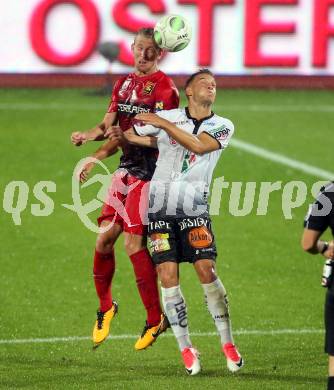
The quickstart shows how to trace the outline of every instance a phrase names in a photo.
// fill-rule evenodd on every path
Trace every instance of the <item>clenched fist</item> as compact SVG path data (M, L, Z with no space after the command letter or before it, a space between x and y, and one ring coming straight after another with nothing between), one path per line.
M71 142L76 146L80 146L87 142L87 138L85 133L81 132L73 132L71 135Z

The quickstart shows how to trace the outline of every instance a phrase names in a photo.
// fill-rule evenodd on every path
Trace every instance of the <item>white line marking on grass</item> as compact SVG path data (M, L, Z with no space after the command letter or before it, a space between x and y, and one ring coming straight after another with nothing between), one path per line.
M319 329L287 329L265 330L250 330L242 329L232 332L236 335L251 335L268 336L282 335L315 334L320 334L324 332L323 330ZM70 336L68 337L37 338L25 339L0 339L0 345L17 344L24 344L47 343L68 342L72 342L90 340L92 337L84 336ZM134 339L138 338L138 335L122 334L124 335L113 335L108 337L109 339L114 340ZM218 334L214 332L195 332L190 335L196 337L205 337L218 336ZM173 333L168 333L163 335L163 337L174 337Z
M285 156L278 153L272 152L268 150L246 142L236 139L232 139L230 142L232 146L249 153L278 163L298 170L311 175L327 180L334 180L334 173L329 171L324 170Z
M250 105L244 104L246 105L214 105L215 110L252 112L275 112L279 113L284 112L311 112L334 113L334 106L330 105L279 105ZM106 109L107 108L106 104L101 103L101 104L94 103L78 104L50 103L29 103L25 102L19 103L10 103L0 102L0 110L20 110L24 111L29 110L66 110L81 111Z

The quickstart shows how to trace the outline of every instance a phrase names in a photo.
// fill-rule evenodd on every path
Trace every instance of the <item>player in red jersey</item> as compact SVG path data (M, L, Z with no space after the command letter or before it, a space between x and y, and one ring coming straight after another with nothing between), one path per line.
M132 262L140 296L147 313L146 324L142 333L135 345L136 350L144 349L153 343L161 332L165 331L168 326L168 321L161 309L158 289L156 272L146 247L146 227L143 223L141 213L147 210L147 205L139 205L142 193L145 189L154 172L157 155L156 149L152 148L149 136L146 148L125 144L121 145L123 153L120 159L119 169L115 172L109 191L109 195L98 221L101 227L111 226L106 232L98 234L95 248L94 263L94 281L100 304L93 332L93 341L95 347L102 343L109 335L110 323L117 311L117 303L112 300L111 285L115 267L114 244L122 231L124 234L126 251ZM164 109L172 109L178 107L179 101L179 94L172 80L158 69L158 62L162 53L153 40L153 29L140 29L132 45L135 65L135 71L117 81L114 87L108 111L99 125L85 132L74 132L71 137L73 143L78 146L88 141L104 139L107 129L118 121L120 127L124 131L131 127L135 115L142 112L152 112ZM114 141L109 141L100 148L93 156L100 160L116 153L120 145ZM90 163L83 168L80 173L80 180L85 181L94 164ZM114 199L123 203L124 207L121 213L115 205ZM147 198L143 193L142 200Z

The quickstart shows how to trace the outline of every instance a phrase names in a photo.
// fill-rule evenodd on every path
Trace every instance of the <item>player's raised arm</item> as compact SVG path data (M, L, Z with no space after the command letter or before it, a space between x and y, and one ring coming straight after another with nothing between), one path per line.
M107 130L110 126L114 124L117 118L117 112L106 113L101 123L90 129L86 131L82 132L73 132L71 135L71 141L74 145L78 146L82 145L88 141L98 141L102 140L106 138L105 134Z
M117 126L112 126L107 132L110 137L113 141L118 141L121 145L125 142L136 145L140 146L153 148L157 148L157 141L156 137L152 136L141 136L137 134L133 128L130 128L124 132Z
M220 149L222 146L218 138L219 134L217 135L210 132L203 132L199 135L194 135L186 132L168 120L161 117L155 114L148 113L137 114L136 118L146 124L162 129L168 133L168 135L181 145L190 151L196 154L201 155ZM227 129L227 134L230 138L233 132L233 128L232 130Z
M151 125L155 127L160 128L167 132L174 140L187 149L194 153L199 154L204 154L204 148L201 142L198 137L187 133L166 119L162 118L155 114L149 113L144 113L136 115L136 119L137 119L148 125ZM218 149L217 145L212 145L216 148L212 150Z

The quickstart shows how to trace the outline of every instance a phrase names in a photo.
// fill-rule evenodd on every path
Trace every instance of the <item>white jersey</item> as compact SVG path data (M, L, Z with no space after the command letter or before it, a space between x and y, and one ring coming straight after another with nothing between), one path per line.
M177 217L207 215L208 211L207 199L213 172L222 152L227 146L234 131L233 123L229 120L213 113L209 116L199 121L191 117L187 108L179 109L160 111L156 114L168 120L187 133L198 135L204 132L211 136L218 142L220 149L203 155L192 153L179 144L163 130L150 125L139 126L138 124L134 126L135 132L141 136L151 135L157 137L159 153L155 171L150 186L149 214L159 215L172 218Z

